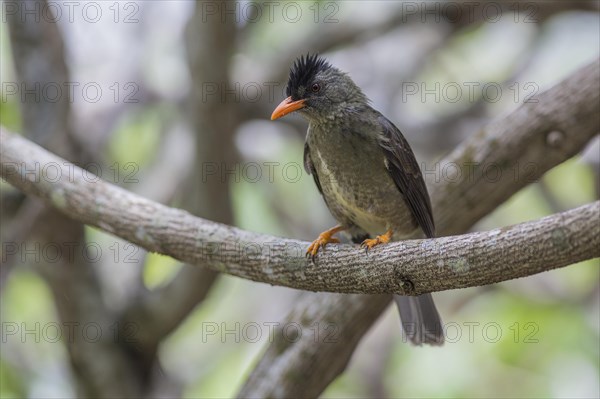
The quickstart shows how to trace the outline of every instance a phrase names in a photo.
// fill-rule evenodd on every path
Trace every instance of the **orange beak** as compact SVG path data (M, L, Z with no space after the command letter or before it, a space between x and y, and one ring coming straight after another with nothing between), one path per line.
M285 99L276 107L271 116L271 120L275 120L288 114L299 109L303 108L305 105L305 100L301 99L296 101L292 101L291 96Z

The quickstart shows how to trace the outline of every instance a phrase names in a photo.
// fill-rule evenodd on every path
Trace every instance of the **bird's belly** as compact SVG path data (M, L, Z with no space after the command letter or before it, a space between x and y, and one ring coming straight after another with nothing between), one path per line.
M397 235L402 236L414 231L416 226L413 218L405 203L403 198L384 166L383 155L367 153L363 148L361 152L352 157L341 159L332 157L325 151L314 150L315 164L327 205L335 218L341 223L348 226L356 226L373 236L385 233L391 227Z

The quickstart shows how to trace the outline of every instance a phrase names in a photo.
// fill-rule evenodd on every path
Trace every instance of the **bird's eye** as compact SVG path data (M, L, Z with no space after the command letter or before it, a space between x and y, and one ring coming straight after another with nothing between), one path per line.
M312 92L316 92L315 93L320 91L321 87L318 83L314 83L312 86Z

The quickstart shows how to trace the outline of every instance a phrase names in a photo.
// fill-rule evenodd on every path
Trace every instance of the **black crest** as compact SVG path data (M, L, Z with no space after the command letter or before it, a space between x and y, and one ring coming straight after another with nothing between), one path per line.
M296 90L301 86L306 87L318 72L331 68L331 65L317 54L312 55L308 54L306 56L302 56L295 61L293 67L291 68L288 82L286 90L286 96L292 96L296 94Z

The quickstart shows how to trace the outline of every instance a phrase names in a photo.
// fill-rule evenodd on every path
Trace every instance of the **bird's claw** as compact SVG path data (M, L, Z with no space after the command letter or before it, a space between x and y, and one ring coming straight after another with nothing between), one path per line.
M331 234L325 233L321 233L317 239L313 241L307 249L306 254L307 257L311 257L313 261L316 257L320 247L324 249L327 244L332 243L340 243L339 239L331 236Z
M361 248L365 248L365 252L367 252L374 247L379 245L381 244L385 244L390 242L392 234L392 230L388 230L385 234L376 236L374 239L365 239L361 244Z
M366 239L362 242L360 246L365 249L365 252L367 252L374 247L381 244L383 242L382 241L378 235L376 238L372 239Z

